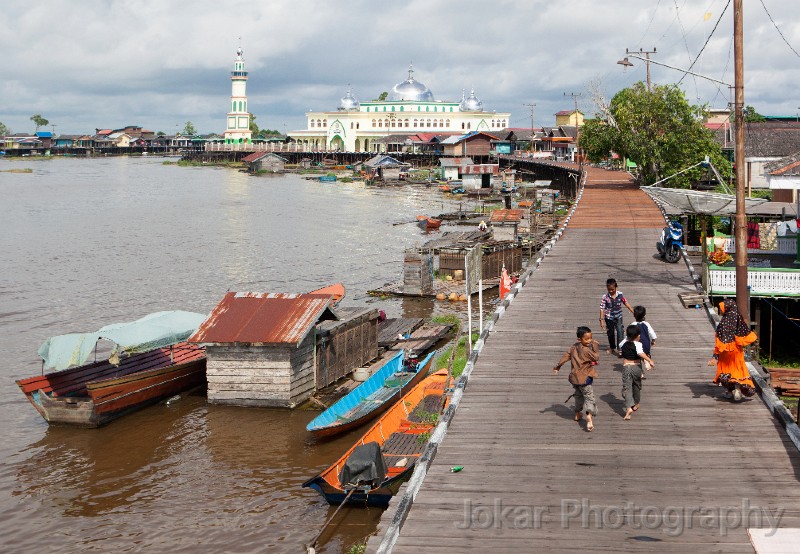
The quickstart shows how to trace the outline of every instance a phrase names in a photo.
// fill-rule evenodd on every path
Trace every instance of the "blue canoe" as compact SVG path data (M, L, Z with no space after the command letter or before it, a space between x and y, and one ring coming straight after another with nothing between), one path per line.
M398 399L426 377L429 373L435 352L429 354L417 364L415 371L403 371L404 350L401 350L373 375L310 422L305 428L316 437L326 437L353 429L384 412Z
M323 175L325 176L321 176L317 179L321 182L333 182L337 181L337 176L333 175Z

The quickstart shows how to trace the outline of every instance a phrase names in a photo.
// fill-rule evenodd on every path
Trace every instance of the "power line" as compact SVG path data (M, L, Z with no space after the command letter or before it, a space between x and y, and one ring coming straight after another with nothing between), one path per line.
M637 42L637 43L641 43L643 40L647 35L652 25L661 3L661 0L658 0L658 2L653 12L653 14L642 36Z
M691 70L697 62L712 37L729 6L732 0L728 0L725 6L713 28L700 51L699 51L697 56L688 69ZM685 75L679 80L677 84L680 85L680 84L687 74L683 74Z
M691 59L691 55L689 47L685 29L681 20L679 12L680 10L677 0L674 0L676 11L676 16L682 35L687 54L688 59ZM696 77L694 77L695 93L696 96L699 96L697 81Z
M770 20L773 24L778 33L786 44L796 56L800 57L800 55L791 45L785 37L779 28L765 5L763 0L760 0L761 3Z

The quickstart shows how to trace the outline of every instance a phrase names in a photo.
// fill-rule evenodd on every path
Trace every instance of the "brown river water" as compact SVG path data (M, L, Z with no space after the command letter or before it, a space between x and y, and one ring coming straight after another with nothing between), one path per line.
M0 169L31 168L33 173L0 173L0 422L0 535L4 552L198 552L301 552L333 511L317 493L299 485L335 460L365 429L319 444L306 435L305 426L318 412L211 406L201 392L147 408L95 430L48 427L19 391L14 380L41 372L38 346L50 335L93 330L112 322L132 320L155 311L178 309L208 313L227 291L303 292L341 280L348 290L344 305L369 305L386 311L388 316L428 317L432 314L466 309L464 304L447 305L419 299L375 299L365 291L401 278L403 249L423 242L425 235L412 221L417 214L457 210L459 201L445 199L437 190L414 186L373 188L354 183L317 183L297 176L253 177L231 169L166 166L161 158L0 160ZM340 552L374 532L381 509L343 508L334 527L322 537L320 552Z

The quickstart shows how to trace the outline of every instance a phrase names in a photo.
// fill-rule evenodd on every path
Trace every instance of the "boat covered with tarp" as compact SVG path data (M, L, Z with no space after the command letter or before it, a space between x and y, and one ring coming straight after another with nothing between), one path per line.
M435 352L429 353L421 362L411 355L405 357L405 351L401 350L370 377L315 418L305 427L316 437L323 437L338 434L356 428L389 409L394 402L428 375Z
M136 321L112 324L93 332L62 335L48 338L39 349L43 364L43 375L16 381L18 386L41 415L49 423L97 427L129 412L205 383L206 355L203 347L185 342L208 316L191 312L168 311L151 314ZM105 353L98 359L101 344Z

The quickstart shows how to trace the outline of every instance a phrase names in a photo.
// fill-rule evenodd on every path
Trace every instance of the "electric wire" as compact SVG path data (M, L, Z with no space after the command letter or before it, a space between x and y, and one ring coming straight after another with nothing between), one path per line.
M791 45L783 34L771 15L765 4L763 0L759 0L770 20L780 36L786 44L796 56L800 57L800 53L797 52Z
M676 11L676 16L682 36L688 59L691 60L691 54L684 26L680 17L680 9L677 0L674 0ZM695 96L699 99L699 93L697 81L697 77L693 76L693 80L695 88Z
M690 72L699 59L710 40L713 36L717 28L728 8L730 6L731 0L729 0L726 4L712 30L701 49L698 53L697 56L688 69ZM680 84L686 76L688 74L684 72L684 76L679 80L677 84L680 85Z

